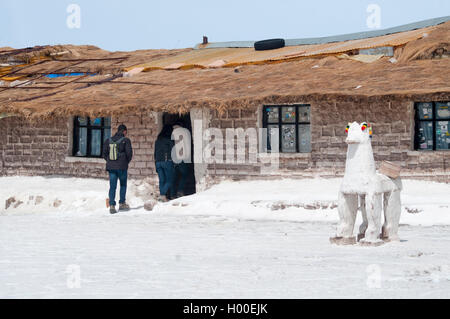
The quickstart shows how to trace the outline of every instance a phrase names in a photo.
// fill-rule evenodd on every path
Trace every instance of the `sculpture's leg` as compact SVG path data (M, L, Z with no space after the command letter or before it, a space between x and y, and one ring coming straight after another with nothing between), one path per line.
M368 225L367 212L366 213L365 200L365 195L359 195L360 203L359 203L363 221L359 228L359 231L357 240L359 241L363 238L365 237L365 233L367 229Z
M358 206L358 195L354 194L347 194L339 193L338 206L338 211L340 219L339 226L338 224L336 237L330 239L332 243L352 244L356 242L356 241L353 235L353 231L357 212Z
M388 220L388 216L389 214L387 212L389 200L391 196L392 192L393 191L388 191L390 192L385 192L383 195L383 205L384 221L381 232L381 238L383 239L387 239L388 235L387 234Z
M401 212L400 190L395 190L389 193L385 193L384 198L384 206L385 222L382 231L382 238L391 241L399 241L398 233L398 229Z
M379 237L381 229L381 194L366 194L366 209L368 221L368 227L365 234L365 238L361 240L361 242L368 243L375 243L380 241L378 237Z

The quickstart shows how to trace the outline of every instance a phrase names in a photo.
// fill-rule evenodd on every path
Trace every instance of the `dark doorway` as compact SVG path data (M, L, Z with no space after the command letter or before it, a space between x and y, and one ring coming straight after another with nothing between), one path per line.
M163 125L173 125L178 122L182 123L182 126L190 131L192 137L192 129L190 114L189 113L181 115L177 114L165 113L163 115ZM194 147L192 138L191 139L191 163L187 163L189 171L185 189L185 195L190 195L196 193L196 184L194 170L194 163L193 165L194 157ZM177 188L181 178L181 174L177 169L176 176L176 182Z

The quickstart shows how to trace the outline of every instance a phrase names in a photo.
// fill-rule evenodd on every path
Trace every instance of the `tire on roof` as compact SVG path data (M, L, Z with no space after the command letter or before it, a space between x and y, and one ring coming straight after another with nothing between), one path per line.
M269 40L264 40L255 42L254 45L255 50L260 51L265 50L269 50L281 48L285 46L285 40L283 39L267 39Z

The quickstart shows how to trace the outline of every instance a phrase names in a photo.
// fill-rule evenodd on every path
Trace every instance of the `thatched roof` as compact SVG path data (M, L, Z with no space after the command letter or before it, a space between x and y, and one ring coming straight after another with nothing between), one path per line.
M279 103L308 102L316 100L349 100L374 101L386 99L429 100L450 100L450 90L448 78L450 67L449 51L450 21L435 27L424 29L406 42L395 46L395 60L384 56L369 64L353 60L355 50L339 52L310 56L301 56L255 63L244 63L237 65L207 68L203 67L159 70L152 68L131 77L123 77L123 72L144 64L150 65L155 62L161 65L193 54L191 49L175 50L144 50L132 52L109 52L90 46L59 46L14 50L10 48L0 48L0 79L0 112L21 114L27 117L47 117L63 115L105 115L156 110L175 112L187 112L191 107L205 106L216 109L256 107L265 103ZM54 78L47 78L48 73L96 73L95 77L89 74ZM373 38L362 43L380 43L380 39ZM16 62L23 66L3 66ZM25 82L11 82L16 77ZM348 43L342 42L341 47L348 47Z

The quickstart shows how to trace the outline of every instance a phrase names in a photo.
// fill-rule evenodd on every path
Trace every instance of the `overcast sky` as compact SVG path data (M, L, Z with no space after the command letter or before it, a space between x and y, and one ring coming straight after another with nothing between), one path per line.
M349 33L371 30L367 24L367 18L375 12L367 13L367 9L370 4L377 4L381 10L380 19L382 29L427 19L450 15L450 0L324 0L305 1L301 0L168 0L39 0L0 0L0 47L7 46L19 48L37 45L56 44L92 44L108 50L125 50L191 47L200 42L206 34L211 42L238 40L259 40L276 37L287 38L314 37ZM75 16L75 11L67 12L69 4L76 4L80 9L80 14ZM72 23L70 29L66 21L70 15ZM80 28L73 24L80 20Z

